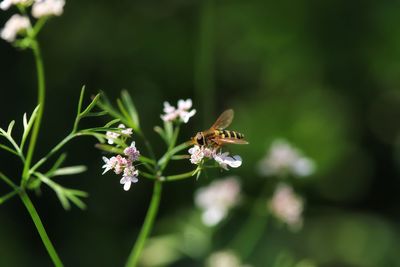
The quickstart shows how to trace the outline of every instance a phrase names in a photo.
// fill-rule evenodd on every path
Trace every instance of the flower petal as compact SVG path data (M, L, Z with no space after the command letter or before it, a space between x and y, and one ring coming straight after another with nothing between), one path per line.
M131 185L131 181L130 180L128 181L124 184L124 187L123 187L125 191L128 191L130 189Z

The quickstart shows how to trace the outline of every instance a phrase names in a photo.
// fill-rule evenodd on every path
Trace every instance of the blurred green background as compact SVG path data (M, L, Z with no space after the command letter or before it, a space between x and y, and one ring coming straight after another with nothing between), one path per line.
M84 1L67 1L64 16L51 20L40 35L47 78L47 103L36 158L45 153L71 129L81 86L85 84L92 95L101 90L114 99L124 87L130 92L138 108L144 128L160 154L164 148L151 128L160 122L163 101L174 103L181 98L192 98L198 112L181 134L183 142L195 132L208 127L220 112L229 107L235 108L236 116L231 128L243 132L251 145L229 149L244 158L243 166L228 173L216 172L207 177L166 184L157 223L152 235L180 234L181 226L190 222L187 216L193 211L193 191L215 178L233 174L241 177L244 193L251 198L256 196L264 180L258 176L255 167L273 140L283 136L316 161L317 171L312 177L299 182L298 189L307 200L303 230L293 234L270 219L255 250L246 262L255 266L270 266L283 254L297 262L307 258L317 266L330 267L369 267L400 266L399 248L400 158L400 2L391 0L376 1L368 0L230 1L192 0L150 1L123 1L88 0ZM73 177L60 178L62 184L89 192L86 212L75 208L65 213L52 191L44 187L41 196L33 198L50 236L66 266L122 266L140 228L150 199L152 184L143 178L127 193L123 191L115 175L101 175L101 153L94 148L94 139L79 139L68 145L67 165L86 164L89 172ZM0 126L5 128L12 119L21 121L23 113L32 111L36 102L36 75L32 56L29 51L20 52L4 41L0 41ZM16 198L0 206L0 266L51 266L50 261L32 222L20 201ZM178 260L170 266L203 266L207 251L223 248L230 236L239 230L248 209L242 206L211 237L211 245ZM19 177L21 164L6 154L0 153L0 169L12 177ZM186 171L192 166L186 163L170 168L171 173ZM12 15L14 11L0 12L0 26ZM103 124L102 120L91 120L88 125ZM8 188L0 183L0 194L6 193ZM194 236L188 240L197 250Z

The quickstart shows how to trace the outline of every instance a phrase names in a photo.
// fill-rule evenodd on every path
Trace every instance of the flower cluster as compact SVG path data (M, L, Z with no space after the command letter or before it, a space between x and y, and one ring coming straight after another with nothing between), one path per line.
M124 185L124 190L127 191L130 189L132 183L138 182L138 178L139 173L133 164L133 163L139 159L140 153L137 149L133 141L130 146L126 147L123 152L124 156L119 155L111 157L112 158L102 157L105 164L101 167L104 168L103 174L111 170L113 170L116 175L122 174L122 179L121 177L120 183Z
M217 180L212 182L209 186L201 188L196 192L195 197L195 203L199 208L203 210L202 216L202 220L205 225L209 226L213 226L219 223L223 219L227 216L228 210L232 208L238 203L240 199L240 195L241 187L239 182L237 178L229 177L222 180Z
M1 38L9 42L14 42L18 34L23 32L27 30L27 29L31 27L31 25L28 17L19 15L18 14L14 14L6 23L0 34Z
M283 183L278 185L271 200L268 204L269 209L273 215L285 223L288 224L291 229L294 230L301 228L303 219L302 220L303 205L304 207L303 199L297 195L289 185Z
M63 9L65 4L65 0L3 0L0 4L0 9L5 10L9 9L13 5L22 7L26 8L32 5L32 16L38 19L44 17L55 16L59 16L63 13ZM9 42L14 42L19 34L24 34L27 30L31 28L31 24L28 16L23 15L14 14L6 23L3 29L1 29L0 36L3 39Z
M36 0L32 8L32 13L33 17L38 18L49 16L58 16L62 15L65 2L64 0Z
M217 152L217 149L209 148L208 147L195 145L191 148L188 151L191 156L190 158L190 162L197 165L201 164L205 158L208 159L213 159L218 163L220 167L226 170L228 170L228 166L233 168L237 168L241 166L242 162L241 156L237 155L231 157L228 152Z
M9 9L12 5L14 5L29 6L31 4L32 0L3 0L0 4L0 9L5 10Z
M132 135L133 131L131 128L125 128L127 127L123 124L119 124L117 128L121 129L120 133L111 131L107 131L106 134L108 144L114 144L115 141L122 136L125 137L129 137Z
M304 156L302 154L298 149L290 145L287 141L283 140L277 140L272 143L271 147L267 153L266 157L259 162L258 168L261 175L270 176L276 175L277 176L283 176L288 174L300 177L308 176L312 174L315 170L315 164L311 159Z
M192 102L191 98L186 100L179 100L178 103L178 107L171 106L169 102L164 102L164 108L163 110L165 114L161 115L161 119L166 122L173 121L177 120L178 119L183 122L187 123L191 117L195 115L196 111L195 109L190 110L192 107Z

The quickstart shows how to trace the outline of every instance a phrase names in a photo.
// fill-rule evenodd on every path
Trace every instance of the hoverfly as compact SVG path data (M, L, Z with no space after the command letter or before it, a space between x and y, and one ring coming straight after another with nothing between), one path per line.
M231 123L233 119L234 115L234 111L232 109L228 109L223 112L218 118L214 124L207 130L198 133L191 139L194 144L200 146L204 146L218 148L226 144L249 144L244 138L244 134L238 132L229 130L225 130Z

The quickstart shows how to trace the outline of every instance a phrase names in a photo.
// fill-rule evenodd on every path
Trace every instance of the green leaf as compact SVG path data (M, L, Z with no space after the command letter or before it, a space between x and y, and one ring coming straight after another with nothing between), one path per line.
M148 163L154 166L155 165L155 161L154 160L141 155L140 157L139 155L139 161L143 162L144 163Z
M86 204L84 202L74 195L70 194L72 195L69 195L69 200L74 203L77 207L83 210L86 209Z
M163 139L168 147L169 144L168 139L164 131L161 127L157 126L155 126L154 129L155 132L159 134L162 139Z
M87 206L78 198L81 197L87 197L88 195L86 192L82 191L63 187L49 178L43 174L35 171L34 175L47 185L52 189L53 189L57 196L60 202L64 209L69 210L71 206L70 202L74 203L79 208L83 209Z
M108 128L116 123L120 122L120 119L115 119L107 123L104 127L104 128Z
M66 158L67 154L66 153L62 153L64 154L61 154L52 167L45 175L49 177L51 177L56 170L60 168L61 164L62 165Z
M12 191L1 197L0 198L0 205L4 203L5 202L10 199L17 194L18 194L17 190L13 190L15 191Z
M100 94L97 94L93 99L92 101L82 113L80 113L81 118L86 117L86 116L96 105L100 97Z
M99 133L87 131L80 131L80 132L76 134L79 136L91 136L97 139L99 143L104 143L106 138L106 135Z
M103 116L108 114L108 112L106 111L101 111L99 112L90 112L85 115L85 117L98 117Z
M168 141L168 144L170 144L172 140L173 136L173 131L174 133L173 126L172 122L167 121L169 122L164 122L164 126L166 137Z
M24 113L23 118L23 123L24 129L25 131L28 125L27 119L27 115L28 114Z
M12 120L9 125L7 131L7 133L10 137L12 135L12 131L15 124L15 120Z
M105 144L96 144L95 147L99 149L110 153L119 154L123 154L123 149L121 148L117 148L117 147Z
M77 116L80 116L82 108L83 100L85 92L85 85L83 85L81 90L80 97L78 102L77 111Z
M27 123L27 119L26 114L25 112L23 119L24 129L23 135L21 140L21 144L20 146L22 151L23 148L30 131L36 118L37 113L40 106L39 104L33 111Z
M5 145L0 144L0 149L2 149L11 153L15 155L19 156L18 152L11 148Z
M53 172L52 176L53 176L72 175L81 173L86 171L87 169L87 167L83 165L79 165L75 166L72 166L61 168L58 169Z
M137 130L138 129L140 125L139 120L139 118L137 110L130 95L129 94L126 90L122 90L121 95L122 100L129 113L130 117L135 125L136 125Z

